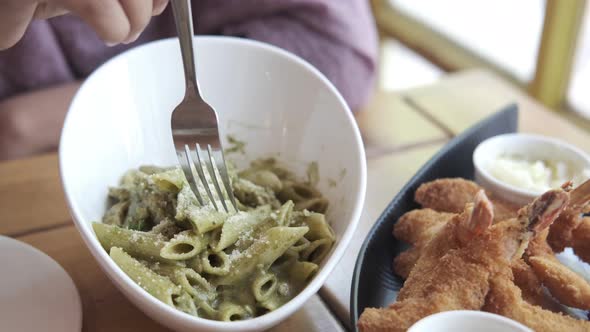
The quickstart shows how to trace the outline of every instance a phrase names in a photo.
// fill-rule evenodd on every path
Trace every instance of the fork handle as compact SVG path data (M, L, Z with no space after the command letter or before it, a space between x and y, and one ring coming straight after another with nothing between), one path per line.
M190 0L172 0L171 3L173 11L176 28L179 39L185 77L186 89L186 94L194 94L201 99L200 96L198 81L196 77L196 68L194 60L193 37L193 26Z

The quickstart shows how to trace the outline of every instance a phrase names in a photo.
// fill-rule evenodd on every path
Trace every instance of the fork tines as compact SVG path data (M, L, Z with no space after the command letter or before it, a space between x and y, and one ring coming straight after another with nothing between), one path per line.
M228 199L236 212L237 207L233 193L222 150L212 149L209 143L204 151L199 144L195 144L195 150L192 152L189 146L185 144L183 153L178 151L181 167L188 182L200 205L203 206L207 205L207 201L203 197L203 193L198 188L203 188L214 208L218 211L220 210L219 205L220 202L226 212L231 212L226 202ZM220 185L220 181L223 185L223 189ZM205 163L205 167L201 166Z

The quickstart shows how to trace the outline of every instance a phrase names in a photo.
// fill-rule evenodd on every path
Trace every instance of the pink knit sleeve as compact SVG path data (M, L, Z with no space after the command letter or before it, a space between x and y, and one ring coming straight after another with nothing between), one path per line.
M290 51L302 57L319 69L340 91L352 109L356 110L366 102L373 85L377 53L377 38L373 20L366 0L211 0L195 2L195 11L197 31L217 31L222 34L240 36L270 43Z
M366 0L192 0L196 34L224 34L244 37L271 43L301 56L320 70L338 88L354 111L365 102L372 87L377 55L377 39L373 20ZM107 59L131 47L156 39L175 36L171 12L169 7L165 13L154 19L136 42L129 45L120 45L110 48L104 45L89 26L76 17L69 15L55 18L47 22L36 21L32 23L22 40L13 48L0 52L0 100L17 94L50 86L86 76Z

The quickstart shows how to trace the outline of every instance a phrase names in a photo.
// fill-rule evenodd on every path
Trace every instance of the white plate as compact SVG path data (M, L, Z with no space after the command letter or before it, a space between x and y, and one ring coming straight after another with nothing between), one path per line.
M24 331L67 332L80 331L82 324L81 304L78 292L72 280L62 267L45 254L29 245L7 237L0 236L0 330L16 332Z

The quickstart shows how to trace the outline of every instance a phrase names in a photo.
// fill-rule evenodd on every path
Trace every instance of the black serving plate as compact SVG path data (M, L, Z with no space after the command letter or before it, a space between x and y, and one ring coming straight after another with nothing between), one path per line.
M420 184L440 178L449 177L460 177L473 180L474 174L474 167L472 161L472 154L478 144L488 138L498 135L517 131L518 114L517 105L510 105L475 125L462 134L454 138L425 165L414 176L401 190L387 207L369 232L358 255L353 275L350 304L352 325L356 328L358 318L366 307L386 307L395 300L399 291L403 284L403 280L392 272L392 259L407 248L407 244L395 239L392 234L393 226L402 215L409 211L420 207L414 200L414 193Z

